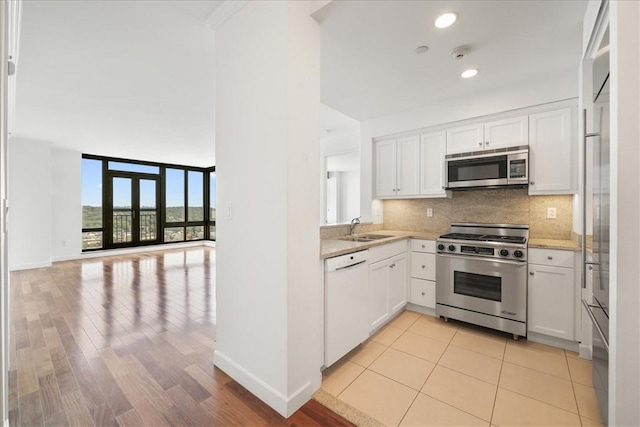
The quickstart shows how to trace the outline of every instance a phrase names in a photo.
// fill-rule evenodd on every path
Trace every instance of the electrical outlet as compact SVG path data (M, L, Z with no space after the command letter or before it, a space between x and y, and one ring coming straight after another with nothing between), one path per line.
M433 217L433 210L432 208L428 208L427 211L427 217Z
M554 207L548 207L547 210L547 219L555 219L557 218L556 213L556 208Z
M231 205L227 205L226 208L226 219L232 219L232 207Z

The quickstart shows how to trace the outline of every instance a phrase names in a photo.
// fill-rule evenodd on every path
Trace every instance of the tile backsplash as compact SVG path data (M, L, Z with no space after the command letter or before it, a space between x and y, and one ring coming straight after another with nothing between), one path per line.
M384 228L392 230L425 231L444 233L448 231L452 222L490 223L505 224L529 224L531 238L571 239L573 219L573 195L545 196L529 196L526 188L519 189L494 189L463 191L454 191L450 199L409 199L384 201ZM547 207L556 207L556 219L547 219ZM426 217L429 208L433 209L433 217Z

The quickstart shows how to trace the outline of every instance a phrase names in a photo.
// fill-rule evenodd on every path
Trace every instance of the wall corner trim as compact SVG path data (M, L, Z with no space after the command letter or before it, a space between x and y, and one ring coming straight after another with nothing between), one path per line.
M288 397L285 396L248 371L243 367L218 350L214 350L214 365L223 371L284 417L287 418L294 412L310 399L313 392L312 387L309 381Z
M218 29L228 20L235 14L241 10L245 6L249 3L249 0L226 0L209 15L206 20L206 24L210 26L213 31L216 31Z

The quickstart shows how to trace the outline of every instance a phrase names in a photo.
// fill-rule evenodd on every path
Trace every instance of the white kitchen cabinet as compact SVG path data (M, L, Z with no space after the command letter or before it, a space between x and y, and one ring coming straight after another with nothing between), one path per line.
M576 297L573 265L564 261L568 259L573 259L573 252L567 251L536 249L529 249L528 304L528 316L527 323L529 331L553 337L571 341L575 340L574 327L574 314ZM541 263L533 265L532 260Z
M389 280L389 263L387 259L370 265L369 270L369 297L370 317L371 325L370 330L373 330L384 323L390 317L389 310L388 294Z
M407 256L406 253L400 254L390 259L389 272L389 300L390 316L392 316L403 308L407 302Z
M421 135L420 138L420 174L419 191L420 195L431 196L446 196L445 185L445 178L444 161L446 149L446 131L440 131Z
M435 288L436 268L435 241L419 239L411 239L411 266L410 297L409 302L426 308L435 309Z
M529 195L557 194L573 194L577 192L577 120L577 112L575 108L565 108L561 109L529 115L529 144L530 148L529 157Z
M511 147L524 146L528 145L529 136L528 131L528 116L521 116L488 122L484 123L484 149L495 149Z
M390 319L395 314L404 308L407 302L408 274L407 249L407 241L401 241L369 249L371 263L369 267L369 283L370 331L376 330Z
M446 154L450 154L463 153L473 151L479 151L483 150L484 142L484 127L483 123L477 123L475 124L467 125L446 129Z
M529 137L528 130L528 116L520 116L481 123L469 124L447 129L446 134L446 154L453 154L502 148L522 146L527 146Z
M420 146L420 140L418 135L413 135L396 139L376 142L375 149L376 197L382 198L410 196L419 194L420 162L419 152Z
M379 141L375 145L375 162L376 184L376 197L388 197L396 195L396 140Z

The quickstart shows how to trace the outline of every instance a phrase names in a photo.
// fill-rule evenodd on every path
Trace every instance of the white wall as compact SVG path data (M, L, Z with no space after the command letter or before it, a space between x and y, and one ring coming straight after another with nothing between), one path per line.
M318 278L320 186L318 175L320 160L319 127L319 37L317 23L309 17L308 2L250 2L216 31L216 156L218 221L217 226L217 296L218 316L215 364L280 413L288 416L307 400L320 385L322 359L322 287Z
M53 261L78 258L81 254L82 248L82 235L81 230L82 224L81 192L82 187L81 176L81 152L53 148L51 152L51 186L52 231L51 248Z
M611 75L611 250L610 305L611 318L610 331L609 425L640 426L640 311L640 269L638 244L640 237L640 150L638 142L640 138L640 21L640 2L612 1L610 5Z
M11 270L42 267L51 265L51 225L52 221L51 200L51 143L14 138L10 138L9 143L8 165L9 231L9 266Z
M478 93L468 97L448 100L437 104L426 105L425 107L371 120L361 124L361 212L364 221L382 222L382 202L373 200L372 149L372 138L398 133L501 112L577 97L579 92L577 69L575 73L565 73L552 80L531 81L523 82L517 85L498 88L490 92Z

